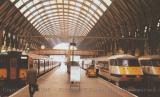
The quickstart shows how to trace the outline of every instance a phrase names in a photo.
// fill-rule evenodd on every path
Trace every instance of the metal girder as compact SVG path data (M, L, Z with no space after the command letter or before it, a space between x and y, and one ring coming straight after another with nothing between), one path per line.
M74 38L77 39L75 38L80 38L93 39L111 39L115 40L120 39L125 39L138 40L147 40L147 38L139 38L125 37L112 37L98 36L66 36L68 37L64 36L50 35L45 35L41 36L28 36L30 37L26 36L17 36L23 38L23 37L26 38L39 38L43 37L48 38L57 38L64 39L68 39L72 38L70 39Z
M137 31L137 38L136 36L134 40L142 41L138 39L140 38L140 37L145 40L148 40L148 37L143 36L145 27L146 26L148 27L147 31L149 31L150 27L154 23L158 22L157 18L160 17L160 16L157 12L157 14L153 13L154 8L158 9L159 8L157 3L159 1L157 0L154 1L150 0L114 0L112 4L106 12L104 16L102 16L102 17L95 27L92 29L90 33L92 33L92 34L87 35L90 36L94 34L93 33L98 33L93 35L98 36L98 35L106 37L108 35L104 33L115 33L116 30L116 36L119 32L120 33L128 34L129 31L131 34L131 36L125 36L123 37L128 37L129 40L128 41L132 42L133 39L130 40L129 37L134 37L135 32ZM103 46L101 45L106 45L106 43L100 43L104 41L97 41L100 39L96 39L93 43L97 43L97 49L101 48ZM88 44L89 45L90 43L87 38L81 44L80 46L85 46ZM104 27L106 26L109 31L103 30L103 25ZM109 24L109 27L105 25ZM113 36L111 35L111 37L115 37ZM157 4L156 6L153 5ZM153 30L154 28L154 27L152 28ZM138 28L138 32L137 30ZM121 39L123 39L122 37ZM85 43L86 45L84 45ZM94 44L93 46L95 46ZM102 21L103 20L105 21ZM155 26L155 23L154 25Z
M104 0L98 1L99 0L95 1L86 0L82 2L82 1L69 0L68 3L63 3L66 2L62 0L62 2L60 3L56 0L56 3L50 3L53 1L47 0L42 1L38 2L39 1L35 2L31 0L29 1L21 1L21 5L18 6L20 7L17 7L24 15L29 12L30 13L25 16L26 18L30 18L29 21L32 21L34 19L35 23L43 23L44 20L50 21L51 20L47 17L46 19L42 19L42 21L38 21L41 19L39 18L45 18L45 16L43 16L45 12L49 12L49 10L58 10L62 9L65 10L67 9L75 12L79 12L75 9L77 8L80 8L81 12L80 10L79 13L80 15L76 14L80 17L78 18L82 18L82 20L78 20L78 21L82 21L82 22L82 23L78 22L79 24L83 25L84 21L89 19L85 19L88 17L90 20L85 24L88 24L87 26L83 26L83 28L89 27L89 25L90 23L90 25L94 26L95 22L97 22L102 15L105 10L107 9L110 4L107 3L110 1L111 4L111 1L109 0L108 1ZM77 33L80 32L80 29L76 29L79 27L74 28L77 30L73 31L75 33L78 35L84 35L84 33ZM64 8L58 7L56 8L52 8L55 6L59 6L61 5L65 5L69 6L68 8L62 7ZM52 31L42 30L46 33L52 33ZM16 2L12 1L15 5L18 5L19 1ZM43 26L43 24L41 25L36 25L40 27L47 26L44 24ZM85 30L87 33L90 32L90 29L88 30L85 29ZM85 7L82 7L76 4L83 4L81 5ZM31 15L35 13L36 12L38 12L39 13L35 15ZM65 11L64 10L63 15L58 15L60 16L64 16ZM53 14L55 13L46 13L49 15ZM85 15L82 11L87 12ZM71 8L69 7L77 7L75 8ZM93 13L89 11L89 10L93 11ZM59 11L55 12L58 13L59 13ZM27 8L23 8L27 6ZM45 9L46 7L47 9L46 11ZM24 9L23 11L20 9ZM55 15L52 17L56 17ZM91 17L89 16L87 15L91 15ZM41 6L38 5L42 5L43 6ZM39 7L38 7L36 6L40 6ZM43 8L44 10L42 11ZM67 12L70 13L72 12ZM51 7L49 7L50 5ZM89 3L86 3L87 2ZM98 2L100 3L97 3ZM82 15L84 16L81 16ZM41 17L38 17L39 16Z
M45 50L40 49L42 50L31 51L28 53L32 54L45 55L69 55L73 52L67 51L69 50L65 50L51 49L43 49ZM98 53L99 52L102 50L74 50L74 55L85 56L96 56Z
M1 3L0 6L0 25L3 25L0 27L3 27L5 31L7 29L8 32L16 36L17 38L17 35L27 36L29 37L31 35L40 35L32 25L19 11L9 0L3 0L5 1ZM43 39L45 38L44 37L43 37L38 41L47 41ZM34 42L31 38L30 40L28 40L26 41ZM20 45L20 43L19 42L15 42L17 43L16 45ZM11 45L15 45L12 42L13 42L12 40L11 44ZM21 39L24 40L25 40L25 38ZM19 36L18 38L20 39Z

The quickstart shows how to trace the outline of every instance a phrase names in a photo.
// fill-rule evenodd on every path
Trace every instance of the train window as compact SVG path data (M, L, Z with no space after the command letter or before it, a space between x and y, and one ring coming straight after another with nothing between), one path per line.
M152 64L153 66L157 66L160 67L160 60L152 60Z
M0 68L6 67L5 66L3 62L0 62Z
M122 65L124 66L128 66L129 64L128 60L122 60Z
M121 66L128 66L129 64L128 60L124 59L117 59L118 65Z
M99 68L102 68L109 69L108 61L100 61L97 63Z
M28 68L28 60L26 59L21 59L21 63L19 67L24 68Z
M117 60L113 59L110 60L110 65L115 66L117 66Z
M40 66L42 66L43 68L44 64L44 60L40 60Z
M1 57L0 60L0 68L1 68L5 67L5 63L6 59L5 61L4 57Z
M127 66L139 66L138 60L136 59L118 59L118 65Z
M33 64L36 65L38 64L38 60L33 60Z
M105 61L103 62L104 66L104 70L105 69L109 70L109 66L107 61Z
M140 62L142 66L151 66L151 61L149 60L141 60Z

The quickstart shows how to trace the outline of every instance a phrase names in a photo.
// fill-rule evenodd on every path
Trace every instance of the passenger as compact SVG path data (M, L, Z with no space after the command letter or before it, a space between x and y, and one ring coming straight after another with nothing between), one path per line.
M33 65L30 65L30 67L28 71L27 72L27 82L29 85L29 91L30 97L33 97L33 94L36 93L34 92L38 90L37 79L37 73L36 69L33 68Z

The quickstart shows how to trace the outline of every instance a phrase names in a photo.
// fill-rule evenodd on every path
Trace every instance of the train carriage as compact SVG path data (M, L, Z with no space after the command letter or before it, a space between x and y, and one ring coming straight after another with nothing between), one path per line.
M151 55L149 56L143 56L139 58L139 61L141 65L146 78L147 78L151 79L149 80L160 81L160 55Z
M89 59L84 59L83 65L82 63L83 69L87 70L86 71L86 75L89 77L97 77L97 71L95 67L95 62L94 58L87 58Z
M28 69L30 68L30 65L33 65L33 69L34 67L37 71L38 75L39 76L47 72L55 67L59 65L58 62L53 62L53 60L50 60L47 56L33 55L35 54L24 55L20 52L14 51L9 51L11 52L4 53L2 54L1 52L0 57L0 81L6 81L4 80L10 81L14 81L12 80L18 81L16 80L23 81L25 82L27 74L26 74Z
M109 65L108 61L107 56L105 56L101 57L95 58L95 65L98 70L99 70L99 74L102 74L103 72L106 73L109 71ZM103 73L103 75L104 75L104 74Z
M20 60L21 58L20 63L18 67L19 69L19 79L24 80L25 80L27 75L26 72L28 69L28 64L31 62L28 62L29 57L26 55L21 55Z
M9 64L6 64L8 68L7 67L8 79L11 80L18 80L19 78L19 72L20 68L19 67L21 63L20 62L21 59L20 58L22 53L20 52L9 51L8 54L8 58L7 59L9 62Z
M115 55L108 57L104 57L96 59L98 60L94 59L96 60L96 64L100 64L98 65L100 70L99 74L108 79L109 80L114 81L118 86L119 84L120 83L133 81L131 82L137 82L142 80L143 78L143 74L142 69L138 62L138 58L134 57L136 56L129 55L123 54L125 55Z
M0 56L0 80L7 80L7 76L8 76L7 72L7 68L8 68L6 64L9 64L7 60L8 55L7 57L7 55L9 54L5 53L1 53Z

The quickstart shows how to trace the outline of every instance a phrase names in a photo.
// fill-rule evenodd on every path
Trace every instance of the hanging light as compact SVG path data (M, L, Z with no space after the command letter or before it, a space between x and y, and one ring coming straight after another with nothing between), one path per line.
M3 53L7 51L4 49L1 50L2 54Z
M41 49L45 49L45 45L41 45Z

